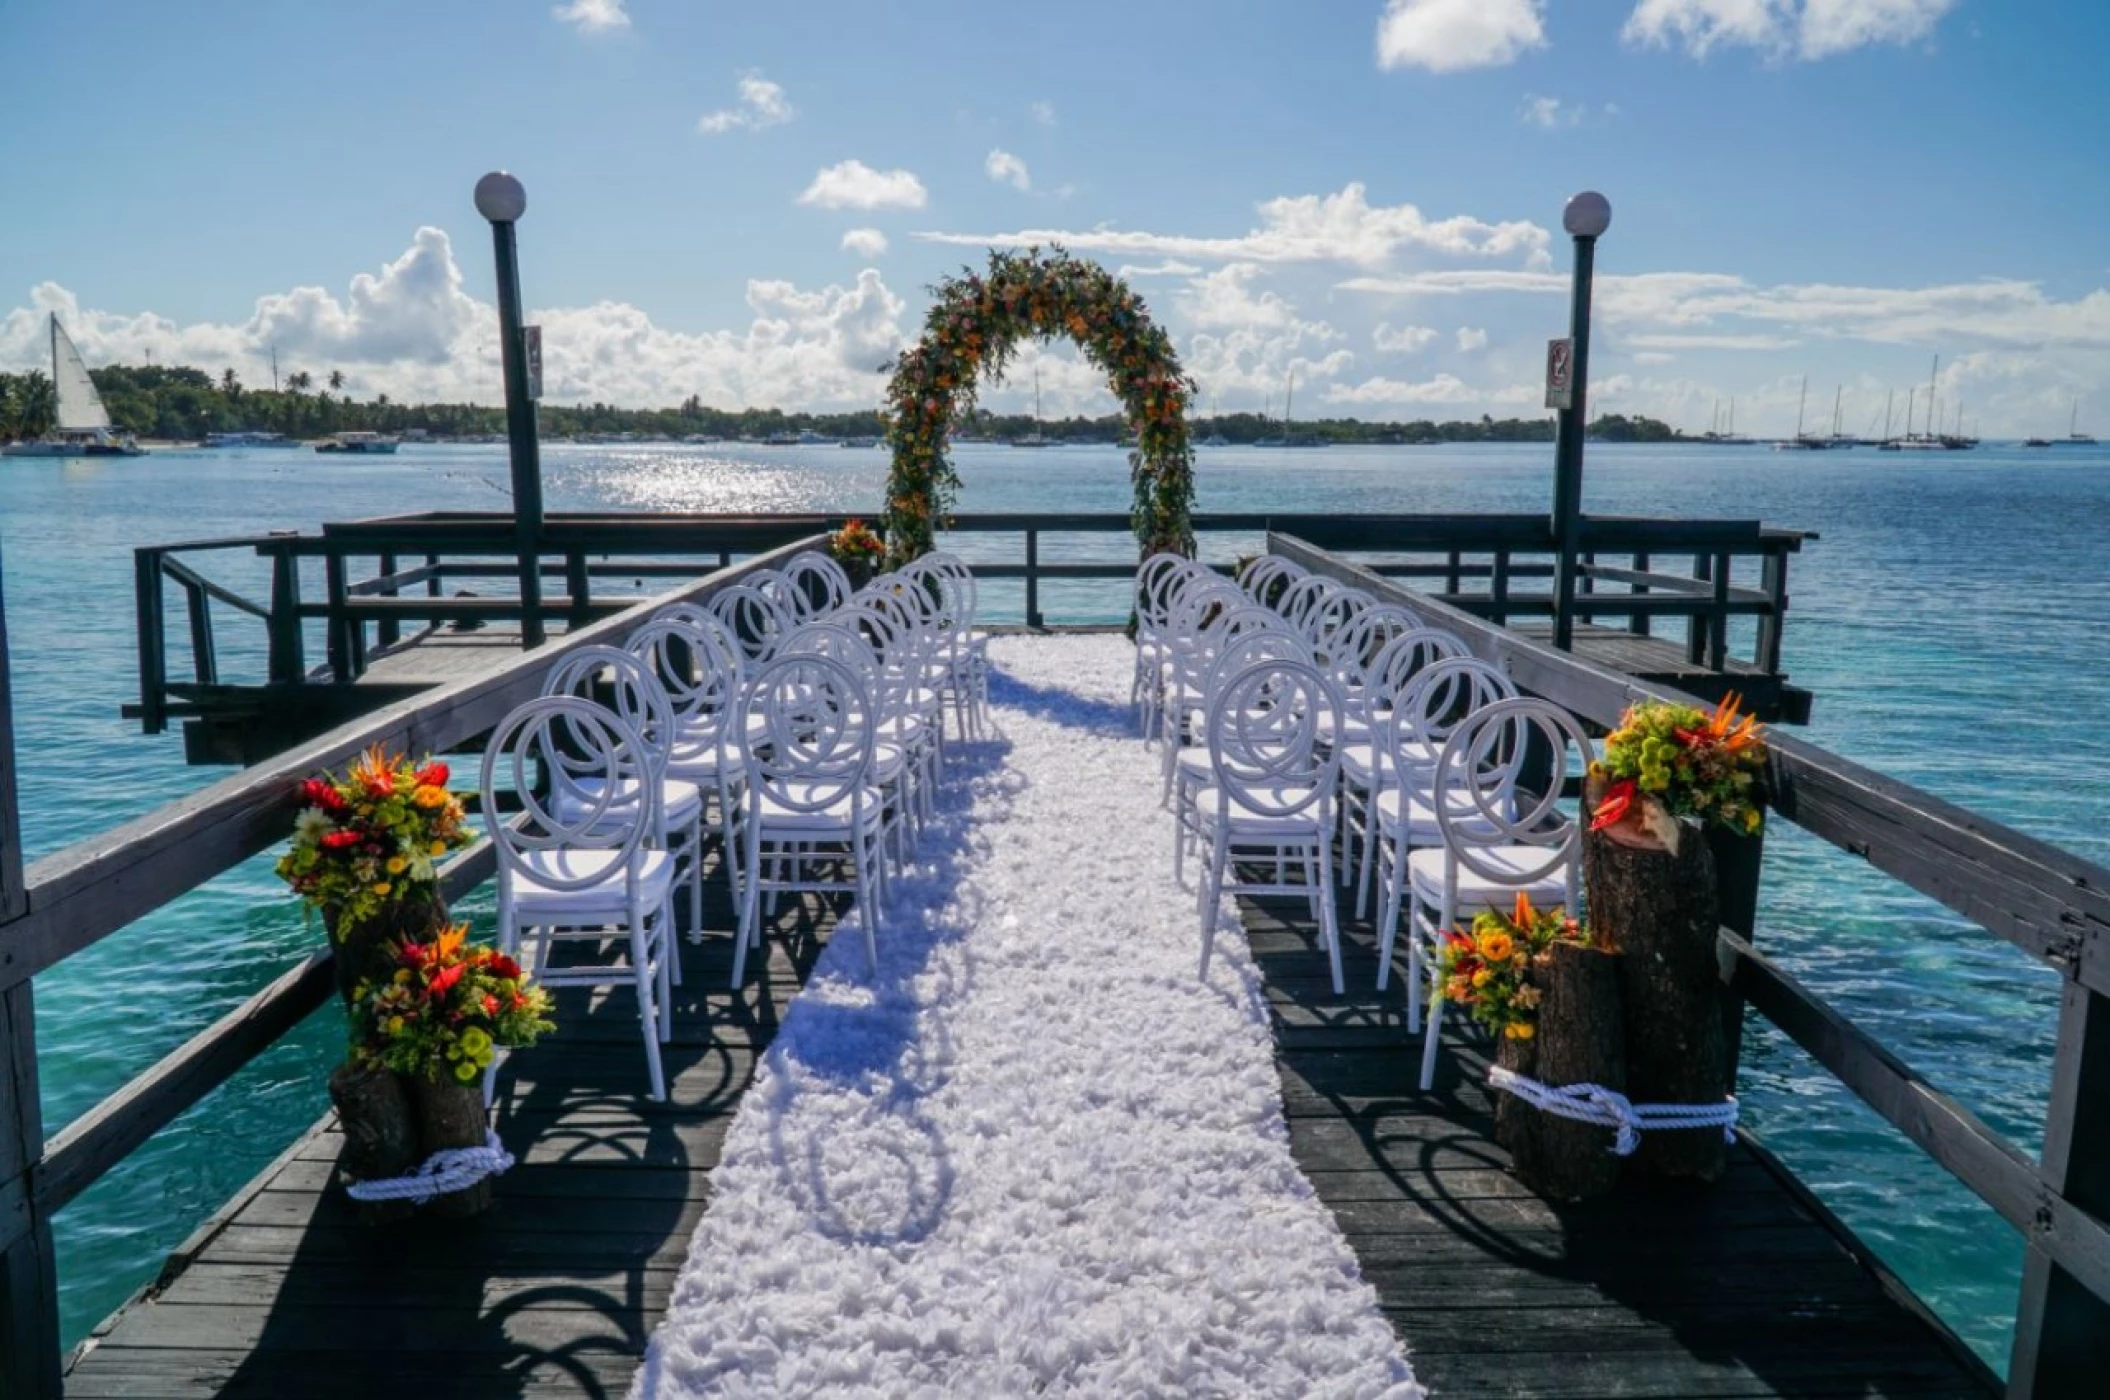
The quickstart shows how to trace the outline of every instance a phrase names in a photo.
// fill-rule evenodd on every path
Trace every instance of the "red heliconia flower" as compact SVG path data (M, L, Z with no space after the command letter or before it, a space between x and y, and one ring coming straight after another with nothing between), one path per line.
M401 947L400 960L405 967L416 969L423 960L426 950L423 944L406 941Z
M1627 815L1637 797L1637 786L1633 779L1624 779L1612 785L1592 813L1591 830L1596 831L1616 824Z
M486 993L481 1001L486 1015L495 1017L499 1013L500 1007L496 996Z
M500 978L518 981L522 975L522 970L513 959L501 953L493 956L490 962L491 970Z
M459 981L465 970L465 964L456 963L439 971L432 978L427 993L429 999L438 1000Z
M431 761L415 771L415 780L420 786L445 787L449 781L450 769L446 764L438 761Z
M359 831L347 829L329 831L321 836L318 843L321 848L326 850L341 851L360 845L364 838Z

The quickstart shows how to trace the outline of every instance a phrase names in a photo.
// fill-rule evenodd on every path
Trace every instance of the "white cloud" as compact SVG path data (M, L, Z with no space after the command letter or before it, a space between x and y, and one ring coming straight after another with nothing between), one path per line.
M985 172L991 180L1010 185L1021 192L1031 190L1030 173L1024 160L1014 154L998 148L991 150L985 159Z
M1907 45L1928 37L1957 0L1639 0L1623 26L1622 37L1631 44L1681 47L1694 57L1705 57L1715 46L1738 45L1758 49L1771 57L1816 60L1875 44Z
M1175 305L1193 326L1203 329L1254 328L1292 332L1296 338L1327 342L1339 336L1333 327L1321 321L1304 321L1287 301L1274 291L1253 291L1254 284L1264 274L1261 266L1249 264L1231 264L1215 272L1193 277L1187 290L1175 299Z
M1793 337L1764 334L1637 334L1624 337L1622 344L1640 350L1672 350L1773 351L1794 348L1803 342Z
M1169 259L1153 264L1122 264L1117 269L1116 275L1122 279L1167 276L1195 276L1203 270L1194 264Z
M1455 342L1459 353L1464 354L1477 352L1486 348L1489 342L1489 333L1483 328L1461 327L1456 330Z
M797 109L789 102L781 85L763 78L758 72L749 72L738 79L736 105L705 114L699 121L699 131L714 135L741 129L757 131L790 122L797 116Z
M866 227L852 229L845 232L841 241L841 248L867 258L877 258L886 252L889 245L885 234L879 229Z
M1031 103L1030 112L1035 122L1044 127L1054 128L1058 123L1056 109L1051 102L1043 100Z
M1430 379L1418 382L1379 377L1369 378L1356 385L1330 385L1323 397L1330 404L1400 408L1433 405L1463 405L1508 406L1533 403L1539 392L1531 385L1514 385L1493 389L1480 389L1449 373L1439 373Z
M1657 351L1635 352L1630 358L1637 364L1650 365L1660 365L1674 362L1678 358L1674 354Z
M1379 68L1421 67L1437 73L1509 64L1526 51L1544 46L1543 0L1389 0L1377 29L1377 53Z
M282 372L346 370L362 393L385 392L402 401L502 402L494 306L467 293L446 232L421 228L409 249L376 272L355 277L342 298L316 286L263 296L245 322L180 324L152 313L131 314L83 308L69 291L48 282L32 290L28 305L0 314L0 367L48 364L45 315L57 310L91 364L141 363L150 352L159 363L192 365L213 372L231 366L250 384L269 382L268 354L275 344ZM851 285L805 289L780 281L749 281L747 325L697 334L660 327L641 308L617 303L531 310L529 317L544 327L546 393L552 402L602 401L628 406L666 406L696 393L711 405L864 408L878 404L885 384L879 366L902 348L906 305L868 268Z
M1465 215L1430 221L1414 204L1372 206L1363 183L1351 182L1337 194L1278 197L1259 204L1260 226L1239 237L1213 237L1124 231L1103 227L1081 230L1031 229L997 234L926 232L915 235L923 241L962 246L1021 247L1059 243L1075 252L1267 263L1336 262L1381 269L1403 251L1492 258L1522 256L1530 266L1550 266L1550 233L1529 221L1488 222Z
M1547 130L1555 130L1579 126L1585 118L1585 109L1580 105L1566 104L1556 97L1527 94L1519 109L1518 118L1521 123Z
M1426 349L1440 338L1440 332L1433 328L1411 325L1395 328L1381 322L1372 332L1373 343L1379 351L1413 353Z
M855 159L848 159L818 172L810 185L798 198L798 203L825 208L879 209L884 208L921 209L927 204L927 191L919 179L907 169L876 170Z
M625 0L572 0L567 4L554 6L551 13L560 21L575 25L581 33L605 32L630 27L631 21L625 9Z

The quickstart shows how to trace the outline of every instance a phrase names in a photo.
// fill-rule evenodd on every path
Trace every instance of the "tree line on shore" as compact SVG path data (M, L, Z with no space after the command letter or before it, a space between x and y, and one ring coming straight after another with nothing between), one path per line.
M110 366L90 372L115 427L144 438L194 442L213 432L258 431L304 439L357 430L393 433L419 429L442 438L501 434L506 426L504 407L470 404L404 404L382 393L363 401L346 394L344 374L334 371L319 379L304 370L287 374L276 389L245 386L232 368L217 375L188 366ZM809 430L831 438L880 437L885 425L876 409L849 413L789 413L776 409L717 410L692 395L678 407L632 410L604 404L540 405L540 428L546 437L618 435L751 438ZM1550 442L1555 434L1551 416L1498 419L1483 417L1456 421L1369 422L1353 418L1304 419L1293 424L1296 437L1338 445L1479 442ZM964 436L1006 439L1038 432L1053 441L1116 443L1126 431L1120 415L1047 420L977 411L958 430ZM49 431L56 421L56 399L48 374L35 370L17 374L0 373L0 440L35 437ZM1249 412L1195 419L1193 436L1246 444L1281 436L1281 421ZM1671 441L1683 435L1652 418L1611 414L1593 421L1591 435L1605 441Z

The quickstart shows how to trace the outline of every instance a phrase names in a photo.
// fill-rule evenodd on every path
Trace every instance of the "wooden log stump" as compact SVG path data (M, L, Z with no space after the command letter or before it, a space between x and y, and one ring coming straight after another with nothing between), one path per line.
M419 1131L410 1096L401 1077L387 1070L364 1068L346 1062L331 1073L328 1087L346 1136L339 1160L340 1171L351 1181L377 1180L402 1176L422 1161ZM415 1208L407 1201L354 1202L360 1222L374 1226L408 1219Z
M1497 1091L1495 1097L1494 1138L1497 1144L1515 1156L1527 1123L1537 1117L1537 1112L1509 1093ZM1537 1039L1517 1039L1506 1036L1497 1036L1494 1064L1513 1073L1532 1078L1538 1078Z
M1708 841L1689 826L1675 835L1675 850L1667 848L1660 812L1654 823L1635 819L1586 835L1583 852L1590 922L1620 948L1621 985L1626 1009L1627 1094L1637 1104L1720 1104L1729 1091L1727 1051L1715 950L1719 915L1715 870ZM1718 1127L1649 1130L1632 1160L1637 1171L1666 1176L1717 1180L1725 1165L1724 1135Z
M428 942L448 927L449 912L435 889L425 896L391 902L375 917L355 921L343 919L334 909L324 914L335 956L335 978L340 997L348 1007L352 1002L354 989L360 982L384 979L395 970L392 946L405 941Z
M1553 1088L1588 1082L1622 1091L1627 1081L1624 1053L1620 957L1576 943L1556 943L1547 950L1533 972L1533 981L1542 991L1534 1040L1535 1078ZM1503 1095L1510 1102L1497 1108L1497 1131L1503 1131L1504 1107L1510 1121L1508 1145L1518 1178L1551 1201L1577 1201L1606 1195L1618 1184L1624 1161L1611 1152L1616 1130L1547 1113Z
M425 1080L412 1081L423 1159L447 1148L483 1147L487 1138L487 1116L480 1077L466 1084ZM494 1180L486 1176L465 1189L436 1196L425 1207L431 1214L447 1217L470 1217L488 1210L494 1201Z

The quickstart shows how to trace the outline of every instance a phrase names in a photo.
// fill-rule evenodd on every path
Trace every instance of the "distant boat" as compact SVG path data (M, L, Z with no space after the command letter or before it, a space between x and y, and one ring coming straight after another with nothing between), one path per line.
M397 451L399 443L397 438L369 431L347 431L335 434L316 443L315 450L323 454L392 455Z
M1281 436L1257 439L1252 445L1256 447L1277 448L1314 448L1328 446L1327 440L1315 435L1296 435L1291 432L1291 411L1294 389L1294 370L1289 373L1287 384Z
M2048 448L2053 444L2047 439L2032 437L2024 440L2022 446L2026 448Z
M283 434L275 431L243 431L215 432L206 434L201 445L207 448L285 447L295 445Z
M1199 441L1198 445L1208 447L1223 447L1231 445L1230 440L1220 432L1214 432Z
M838 446L847 449L866 449L877 447L881 440L875 436L855 436L842 438Z
M2078 410L2078 397L2073 404L2070 419L2069 435L2064 442L2069 445L2094 445L2098 442L2095 437L2080 433L2077 426Z
M1792 439L1774 442L1773 446L1775 451L1810 451L1829 450L1833 444L1830 439L1807 436L1803 430L1807 391L1807 376L1803 377L1798 410L1798 421L1795 435Z
M53 312L49 321L53 384L56 403L56 426L41 438L7 445L0 454L15 457L60 457L139 456L144 454L130 434L114 431L108 413L77 350Z
M1035 429L1029 434L1013 439L1010 445L1025 448L1044 448L1052 445L1051 440L1046 437L1041 428L1042 416L1040 374L1036 366L1034 380L1035 398L1034 419Z

